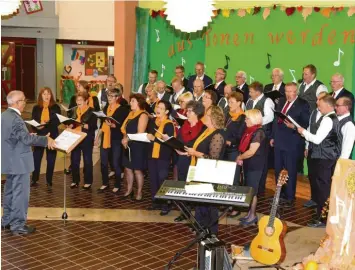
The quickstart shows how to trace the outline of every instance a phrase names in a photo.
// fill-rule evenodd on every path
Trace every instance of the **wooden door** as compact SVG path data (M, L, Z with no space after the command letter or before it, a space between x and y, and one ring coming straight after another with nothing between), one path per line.
M16 45L16 75L17 89L22 90L25 94L26 98L30 100L35 100L36 78L36 47L28 45Z

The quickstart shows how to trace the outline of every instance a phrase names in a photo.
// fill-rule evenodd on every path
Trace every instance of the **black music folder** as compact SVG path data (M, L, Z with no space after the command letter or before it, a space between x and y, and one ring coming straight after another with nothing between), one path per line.
M66 126L72 125L75 127L73 128L84 125L82 123L75 120L76 119L69 118L59 114L56 114L61 124L68 125Z
M169 139L165 141L163 139L157 138L159 141L165 144L174 149L182 152L186 152L185 147L185 145L180 141L174 137L169 137Z
M277 90L272 90L274 91L264 92L264 94L265 96L273 100L274 101L279 98L284 96L281 92Z
M98 118L104 121L107 120L112 122L113 121L117 123L117 124L121 124L119 122L112 117L107 116L103 111L98 111L100 112L93 112Z
M290 116L286 115L281 112L274 111L274 114L278 117L282 119L284 121L286 120L291 123L295 125L295 127L300 128L298 127L302 127Z
M215 83L214 85L213 83L208 85L203 89L206 90L211 90L215 91Z

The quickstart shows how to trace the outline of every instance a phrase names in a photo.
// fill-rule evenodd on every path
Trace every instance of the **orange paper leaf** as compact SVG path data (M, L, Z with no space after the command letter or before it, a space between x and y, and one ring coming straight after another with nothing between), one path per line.
M355 15L355 7L350 7L347 13L350 18L354 13Z
M240 17L244 17L246 14L246 10L244 9L239 9L237 15Z
M311 14L312 14L313 9L311 8L313 7L305 7L307 8L303 8L302 13L302 15L305 21L306 21L307 17Z
M331 8L324 8L321 10L321 14L325 17L329 18L332 10Z
M281 11L285 11L286 9L286 7L285 6L281 6L280 9Z
M270 14L270 8L265 8L263 12L263 17L265 21Z

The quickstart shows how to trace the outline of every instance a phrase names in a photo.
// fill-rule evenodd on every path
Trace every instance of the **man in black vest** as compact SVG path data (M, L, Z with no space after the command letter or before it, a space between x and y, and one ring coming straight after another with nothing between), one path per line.
M337 100L342 97L346 97L350 99L352 107L352 108L350 111L351 116L353 117L354 115L354 95L349 91L344 88L344 77L339 73L337 73L333 75L331 79L331 85L332 91L330 94L336 100Z
M216 93L219 101L224 95L224 88L226 84L225 81L226 75L226 71L222 68L218 68L215 73L215 84L213 85L213 89Z
M242 93L244 98L244 103L246 104L249 98L249 87L247 83L246 84L247 76L246 72L242 71L238 71L236 74L236 86L231 90L236 91L238 91Z
M200 62L197 62L195 66L195 72L196 74L189 77L188 82L188 90L192 92L193 92L193 82L198 78L203 81L205 86L207 86L213 83L212 79L207 75L203 72L205 71L204 63Z
M97 97L98 98L101 110L105 107L108 101L107 96L108 92L113 90L114 89L117 82L117 81L116 77L112 74L108 76L106 80L106 88L99 91Z
M309 143L307 140L305 146L304 156L307 160L308 168L308 178L310 182L311 195L311 199L304 204L303 206L309 208L313 208L317 206L317 204L314 199L315 197L314 192L315 194L315 185L314 181L312 182L313 178L312 175L313 169L312 171L311 165L310 156L308 156L308 151ZM311 112L308 128L308 131L313 132L311 133L316 132L316 126L319 126L321 119L322 114L321 113L318 108ZM328 94L325 92L323 92L318 95L317 100L317 107L319 107L319 100ZM310 175L310 171L311 173L311 178Z
M159 73L155 70L151 70L149 73L148 78L149 79L148 82L142 84L138 89L137 93L144 94L142 95L146 96L146 94L145 90L148 84L153 85L155 85L157 80L158 74Z
M194 82L193 85L194 88L193 93L194 100L202 104L202 100L205 93L205 89L203 81L197 78Z
M293 206L295 198L297 178L297 162L301 155L303 158L303 154L300 149L304 149L305 140L298 134L297 129L293 124L281 119L275 118L273 122L272 137L270 144L274 148L275 156L275 178L277 180L282 169L287 169L289 177L287 184L283 186L281 195L280 204L285 207L289 207ZM291 83L286 84L285 97L280 98L275 111L278 111L293 118L300 126L307 128L309 122L310 110L308 103L297 96L298 87L296 83L291 82Z
M159 100L163 100L169 102L170 102L171 96L171 94L166 91L166 83L163 81L161 80L157 82L157 89L156 87L158 94L158 98Z
M309 140L308 155L310 158L310 169L309 176L314 182L315 191L314 193L315 197L313 198L317 204L317 218L309 222L307 226L316 228L321 227L325 227L325 220L322 220L321 211L330 194L332 176L333 174L336 162L340 155L341 149L342 136L339 127L339 121L334 111L335 105L335 99L329 95L326 95L319 100L319 110L322 114L321 119L317 125L310 127L314 130L307 130L301 127L298 128L298 132L305 137L308 142Z
M218 106L223 110L225 117L229 112L228 99L231 93L232 93L232 89L233 85L231 84L226 84L224 88L224 97L222 97L219 101L217 105Z
M261 113L263 117L262 125L264 130L267 137L268 142L270 141L272 129L272 123L274 119L274 109L275 105L271 99L266 97L263 93L263 85L259 82L253 82L249 87L249 92L250 98L246 104L246 110L253 109L258 109ZM268 170L268 160L269 148L270 144L267 142L267 147L265 151L265 157L266 161L262 176L259 185L259 189L258 191L260 195L265 192L265 187Z
M324 84L318 80L316 78L317 74L317 70L315 66L311 64L306 66L303 69L303 81L300 85L299 90L299 97L305 100L309 103L311 110L313 110L317 108L316 101L317 103L317 96L322 92L328 92L328 91Z
M184 75L185 70L184 66L180 65L178 65L177 67L176 65L175 72L175 76L181 79L183 83L183 86L186 88L184 89L188 89L188 79L185 78L185 73ZM171 83L172 85L172 82Z
M336 112L338 117L340 128L339 126L342 136L342 141L341 154L340 158L345 159L350 159L352 151L354 146L355 138L355 127L352 119L353 119L350 113L352 110L352 100L347 97L340 97L336 102Z

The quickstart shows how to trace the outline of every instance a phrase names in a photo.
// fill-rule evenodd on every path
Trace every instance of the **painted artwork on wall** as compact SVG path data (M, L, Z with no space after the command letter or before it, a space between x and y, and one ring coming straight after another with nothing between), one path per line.
M41 2L42 1L36 0L24 0L23 3L25 10L27 14L31 14L42 11L43 9Z
M108 67L108 56L107 49L87 49L86 52L85 71L85 75L88 75L96 77L102 75L108 75L109 70Z

